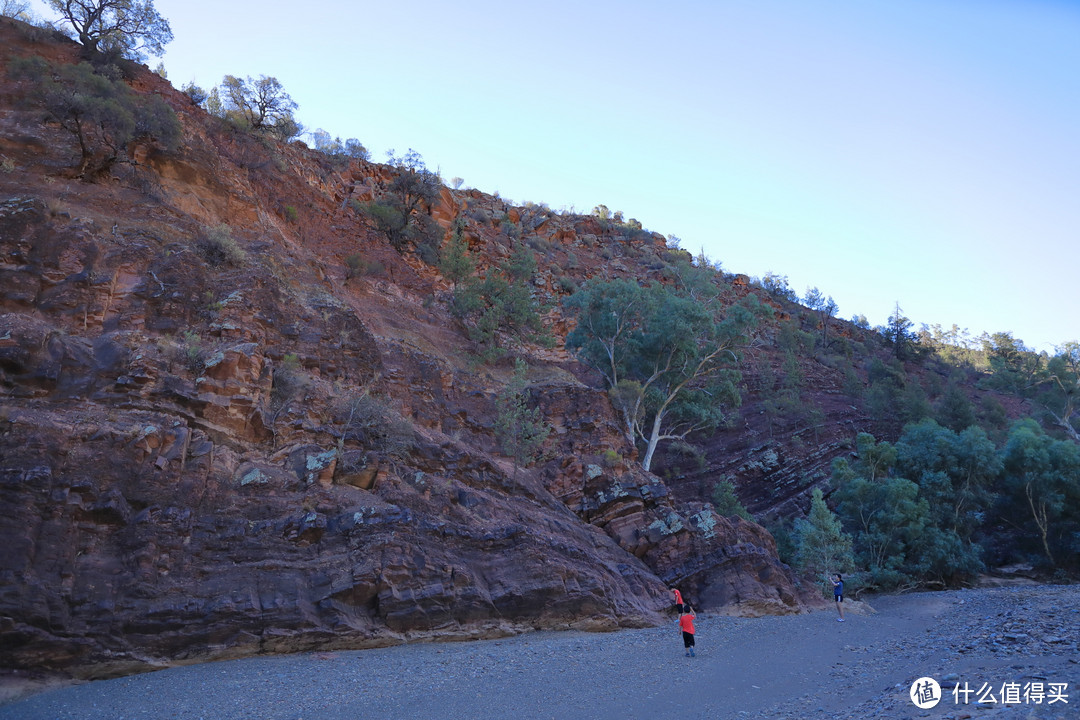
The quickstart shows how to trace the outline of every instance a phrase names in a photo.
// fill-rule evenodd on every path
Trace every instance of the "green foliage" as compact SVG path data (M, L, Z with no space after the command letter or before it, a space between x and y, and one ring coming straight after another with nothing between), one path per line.
M349 280L357 277L369 275L379 275L383 273L384 269L383 265L377 260L368 260L358 253L351 253L345 257L345 279Z
M205 260L211 265L216 267L224 265L233 266L240 266L246 258L246 253L231 236L231 230L228 225L221 224L216 226L204 228L197 241L197 245Z
M927 523L928 505L918 498L919 487L910 480L888 475L872 478L853 471L843 458L834 462L833 481L838 488L836 494L838 512L855 537L856 558L860 566L868 570L874 583L884 586L893 586L911 579L906 567L908 555Z
M571 276L562 275L558 277L557 283L558 287L563 293L570 294L576 292L579 287L577 283Z
M360 141L355 138L347 138L344 144L344 153L347 157L363 161L370 161L370 152Z
M871 362L868 370L869 388L866 394L866 405L872 417L877 421L899 427L908 422L916 422L930 415L932 410L925 392L919 384L910 381L902 363L895 359L886 364L876 357Z
M843 531L840 521L825 503L822 491L815 487L811 495L811 504L807 517L796 520L792 536L795 552L795 561L797 566L804 571L820 576L824 582L830 574L847 572L854 567L853 540L851 536Z
M513 280L525 282L530 282L533 278L537 269L537 262L535 254L524 244L517 244L509 257L506 269L507 275Z
M590 281L564 301L565 308L578 321L566 340L567 348L603 375L615 408L621 414L628 439L644 443L643 466L647 471L659 441L683 439L692 432L717 427L725 418L725 408L738 404L738 350L746 341L746 333L766 311L751 297L741 304L724 307L715 293L711 298L696 285L697 296L691 295L690 284L675 288L655 284L645 289L635 282L620 280Z
M1046 371L1041 374L1033 392L1035 402L1042 408L1049 420L1075 442L1080 442L1080 343L1072 341L1059 347L1054 357L1049 360Z
M476 271L476 264L469 250L469 246L463 235L463 230L460 224L456 224L453 232L448 239L444 247L439 264L439 269L444 278L450 281L455 290L461 282L473 276Z
M333 138L324 130L318 129L311 132L312 140L314 149L337 160L357 159L366 161L370 159L370 153L357 138L349 138L343 143L339 137Z
M514 461L515 476L519 467L526 467L531 464L538 458L540 449L550 433L551 428L544 420L540 409L534 406L528 393L527 364L519 358L515 362L514 372L510 381L496 398L495 434L503 453Z
M737 516L753 523L754 518L740 501L735 491L734 484L729 480L721 480L714 484L711 499L716 513L721 516Z
M792 302L798 302L798 296L790 286L786 275L780 275L768 270L759 282L762 288L766 290L773 298L786 300Z
M218 87L213 87L209 92L207 97L203 105L207 112L211 115L218 118L225 118L226 114L225 105L221 98Z
M863 397L865 390L864 383L853 367L848 366L844 370L843 390L846 395L854 400L858 400Z
M925 349L919 345L919 336L912 330L913 322L904 315L902 310L897 301L893 314L889 317L887 325L880 331L883 337L892 344L895 357L899 360L914 360L925 356Z
M763 367L761 372L763 401L762 406L769 424L770 434L778 427L786 423L804 423L816 427L823 419L823 413L802 395L805 385L805 379L795 352L787 351L784 355L784 360L779 376L768 366Z
M13 59L9 65L11 76L27 84L29 100L45 111L47 119L55 122L75 138L80 148L79 176L89 181L107 172L118 162L129 161L128 148L135 142L154 142L167 149L174 149L180 141L181 127L171 108L159 96L143 97L132 92L122 80L117 69L111 65L96 69L88 63L54 65L36 57Z
M452 311L465 322L470 338L480 346L481 359L485 362L493 362L505 353L500 340L500 333L505 332L524 337L534 337L543 329L537 303L532 297L527 285L522 280L511 280L506 267L488 269L482 277L469 279L455 291Z
M152 0L47 0L48 5L60 15L62 21L71 27L72 35L93 55L102 54L142 61L147 53L159 58L164 52L164 46L174 38L167 20L160 15L154 7Z
M986 519L986 514L994 499L992 488L1002 470L1002 462L993 443L979 426L971 426L958 433L927 418L919 423L908 426L895 446L897 471L919 484L922 494L930 504L932 520L936 526L955 532L962 540L969 541Z
M426 168L420 155L411 149L403 158L397 158L389 151L391 163L399 172L380 196L368 203L354 203L353 208L369 219L399 253L404 253L412 246L424 261L434 265L439 262L438 248L442 240L443 232L430 216L431 207L437 201L441 184L437 174Z
M287 221L295 223L299 217L299 213L296 207L292 205L286 205L284 208L283 213Z
M405 233L410 224L408 217L396 204L389 200L375 200L362 203L354 201L353 208L368 218L379 232L385 235L395 249L401 252L408 247L410 237Z
M1009 503L1003 511L1031 529L1050 564L1057 565L1060 558L1068 557L1074 563L1080 544L1080 445L1070 441L1052 439L1033 419L1024 419L1013 426L1003 452L1005 490Z
M821 347L827 350L829 343L828 331L830 324L838 309L838 305L831 296L826 297L817 287L808 288L804 303L809 308L817 314L821 332Z
M814 335L801 330L797 322L791 319L779 322L777 338L777 344L779 348L787 352L803 355L809 355L814 345Z
M959 384L955 382L950 382L945 391L935 404L934 409L934 416L939 423L954 431L960 431L975 424L977 420L974 408Z
M250 77L243 79L227 74L220 85L224 96L221 100L224 116L243 129L258 132L266 132L282 140L288 140L301 133L301 128L293 116L297 106L276 78L262 75L256 81Z
M202 106L209 99L209 93L193 81L189 81L181 87L181 91L189 97L194 104Z
M948 329L943 328L940 324L934 324L929 326L923 325L919 333L919 341L946 363L956 366L966 365L972 367L983 366L982 357L970 335L969 331L954 324Z
M464 322L470 338L480 346L480 359L485 362L493 362L505 354L500 335L505 333L534 340L541 340L543 329L539 305L532 295L528 283L535 269L535 259L527 248L521 246L504 265L489 269L480 277L472 275L472 260L456 240L452 239L446 261L452 264L450 277L460 278L455 285L451 311Z
M184 331L181 336L181 340L178 346L178 358L190 372L197 375L205 369L206 361L210 354L200 335L194 331Z
M971 426L958 433L929 419L907 426L896 445L877 441L865 432L856 438L857 458L853 463L841 458L834 461L832 481L836 488L837 510L845 526L854 536L857 565L868 572L872 583L884 587L930 580L951 583L969 577L982 570L982 549L977 541L980 533L988 524L996 499L995 490L1003 471L1003 458L981 427ZM1036 463L1019 453L1015 465L1030 474Z

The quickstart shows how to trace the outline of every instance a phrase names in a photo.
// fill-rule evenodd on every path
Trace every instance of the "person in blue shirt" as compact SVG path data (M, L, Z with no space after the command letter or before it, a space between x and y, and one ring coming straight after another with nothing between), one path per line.
M843 582L841 574L837 573L833 576L832 581L834 588L834 598L839 615L838 622L844 622L843 601Z

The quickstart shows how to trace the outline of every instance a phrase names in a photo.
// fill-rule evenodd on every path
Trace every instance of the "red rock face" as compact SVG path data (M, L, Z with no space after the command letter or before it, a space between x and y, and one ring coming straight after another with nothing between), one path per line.
M270 147L209 117L158 77L144 71L133 84L161 95L178 113L186 131L183 149L171 155L141 149L138 169L93 185L70 179L71 138L15 104L20 88L0 74L0 152L14 164L0 179L0 665L114 674L179 660L330 647L360 647L415 638L492 636L534 628L608 629L657 623L671 604L667 585L675 582L699 609L743 613L798 612L803 606L767 532L750 522L720 517L694 497L676 498L661 478L641 471L615 421L605 394L563 349L517 343L512 350L531 364L532 398L553 428L540 463L520 470L499 453L493 434L494 398L510 377L509 364L478 365L464 330L448 309L449 286L433 267L394 251L347 203L371 198L393 177L394 169L367 163L337 164L297 144ZM568 329L557 308L568 278L642 273L664 248L662 236L627 238L605 259L598 220L506 205L495 197L444 189L431 215L444 226L467 216L466 238L485 264L501 262L513 243L498 220L506 216L543 255L534 294L555 305L547 319L558 340ZM345 408L366 393L410 436L406 451L390 449L386 423L351 429ZM204 248L206 230L224 223L245 257L235 264L213 261ZM30 42L2 20L0 48L62 57L71 47ZM355 252L380 269L348 280L344 258Z

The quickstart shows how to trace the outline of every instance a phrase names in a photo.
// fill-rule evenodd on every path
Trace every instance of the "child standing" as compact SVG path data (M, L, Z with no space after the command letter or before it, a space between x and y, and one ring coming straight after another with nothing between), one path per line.
M675 587L670 588L673 593L676 607L676 612L681 614L683 607L683 600L680 591Z
M695 632L693 620L696 616L691 606L687 604L683 604L681 613L678 621L681 629L684 643L685 655L691 657L695 657Z

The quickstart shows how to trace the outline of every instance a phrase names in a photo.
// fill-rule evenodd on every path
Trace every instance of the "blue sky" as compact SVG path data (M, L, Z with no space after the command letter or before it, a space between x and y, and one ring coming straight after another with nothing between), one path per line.
M298 119L307 127L358 139L381 161L388 149L416 149L448 178L512 199L586 211L601 203L718 260L728 272L787 275L796 293L815 285L837 300L842 318L863 314L874 324L883 324L897 301L912 321L988 332L1009 331L1039 351L1080 337L1074 286L1080 260L1080 3L1037 0L907 0L897 3L792 0L510 3L413 1L408 3L155 0L176 35L162 61L174 86L193 80L208 88L226 75L274 75L298 104Z

